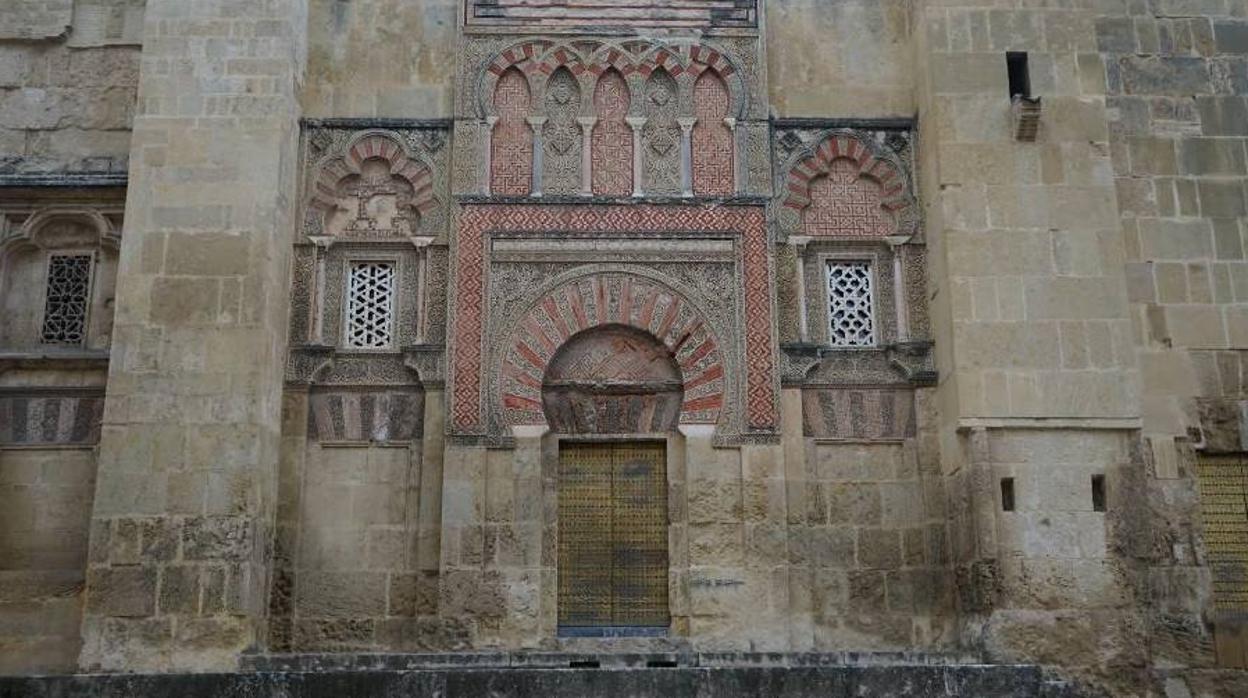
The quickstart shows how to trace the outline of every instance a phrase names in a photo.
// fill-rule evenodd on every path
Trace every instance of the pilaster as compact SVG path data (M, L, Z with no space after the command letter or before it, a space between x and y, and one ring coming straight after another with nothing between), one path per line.
M227 0L150 0L147 4L139 108L134 127L125 235L121 253L114 341L92 524L81 668L108 671L230 671L244 649L264 646L272 550L289 290L290 236L294 230L299 106L296 93L305 62L306 0L237 3Z

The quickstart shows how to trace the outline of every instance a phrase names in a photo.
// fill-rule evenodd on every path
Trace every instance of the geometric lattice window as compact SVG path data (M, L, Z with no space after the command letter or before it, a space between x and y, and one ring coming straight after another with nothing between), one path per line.
M346 320L346 346L354 348L387 348L391 345L393 336L395 295L395 264L387 262L361 262L351 264L348 286Z
M55 254L50 256L47 271L46 297L41 338L43 344L81 345L85 339L89 301L92 255L71 255Z
M1199 486L1200 508L1208 563L1212 573L1215 608L1219 611L1237 614L1248 614L1248 461L1235 456L1223 457L1200 457L1196 465Z
M865 262L828 261L827 266L828 295L830 313L829 344L838 347L870 347L876 344L874 321L874 302L872 276L870 264Z

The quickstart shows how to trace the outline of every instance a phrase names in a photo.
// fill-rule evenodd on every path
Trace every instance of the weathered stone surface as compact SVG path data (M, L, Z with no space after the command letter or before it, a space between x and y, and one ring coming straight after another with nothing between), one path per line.
M9 39L38 40L62 37L69 28L73 7L73 0L13 0L0 11L0 40Z
M1218 583L1201 516L1200 459L1244 453L1248 383L1248 19L1234 1L1012 3L969 0L699 1L633 6L451 1L9 0L0 22L0 671L233 671L246 651L382 652L536 648L557 653L508 659L535 668L562 650L686 652L774 651L791 664L802 652L864 649L980 652L998 662L1051 662L1114 694L1226 692L1222 676L1186 668L1247 663L1243 630L1214 612ZM3 691L366 693L423 689L448 693L1061 694L1032 669L934 666L813 672L688 666L655 672L427 673L392 658L360 663L339 656L303 668L398 669L377 673L48 680ZM660 534L670 621L661 637L582 638L561 632L559 546L566 441L661 440L667 477ZM48 285L51 253L92 254L82 345L47 342L41 331L64 289ZM1019 143L1010 90L1041 98L1035 141ZM616 515L606 574L628 571L632 518ZM1027 87L1007 67L1006 52L1026 52Z
M913 696L923 698L972 695L987 698L1032 697L1060 698L1084 695L1066 684L1046 680L1036 667L967 667L880 666L870 667L770 668L690 668L611 670L498 669L402 671L364 671L309 674L277 673L220 675L108 676L16 679L0 678L0 696L35 698L54 695L66 698L109 698L139 694L176 694L191 697L227 694L248 698L266 696L278 692L294 697L357 695L383 696L442 695L454 697L488 695L522 698L530 696L651 696L655 695L712 696Z

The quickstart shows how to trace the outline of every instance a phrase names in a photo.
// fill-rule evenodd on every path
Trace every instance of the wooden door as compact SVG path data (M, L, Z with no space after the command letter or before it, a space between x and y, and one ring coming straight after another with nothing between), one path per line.
M669 625L668 596L668 556L667 483L665 463L666 446L663 442L565 443L560 450L558 510L558 611L560 628L664 628Z

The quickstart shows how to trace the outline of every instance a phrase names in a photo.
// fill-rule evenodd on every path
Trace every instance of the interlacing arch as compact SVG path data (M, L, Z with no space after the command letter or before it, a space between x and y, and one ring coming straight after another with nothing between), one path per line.
M667 43L635 40L622 44L603 41L583 42L557 42L551 39L534 39L524 41L504 49L493 57L482 72L478 87L478 108L481 116L492 115L490 97L498 80L508 69L515 67L527 76L531 89L537 88L558 68L565 67L579 79L586 73L596 78L613 67L627 80L638 74L643 79L661 67L675 78L687 73L695 78L708 69L714 69L727 85L732 96L730 115L739 118L743 116L746 108L745 87L737 67L723 51L701 42L677 42ZM630 50L630 45L641 50Z

